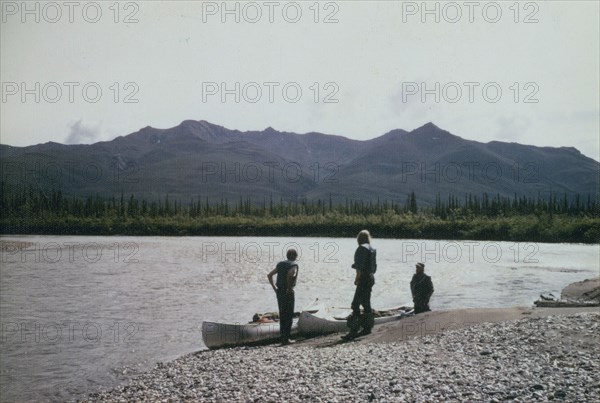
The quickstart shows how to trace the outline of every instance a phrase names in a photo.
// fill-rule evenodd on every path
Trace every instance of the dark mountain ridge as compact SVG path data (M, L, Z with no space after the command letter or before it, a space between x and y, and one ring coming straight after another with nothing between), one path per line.
M342 202L346 199L405 201L407 195L414 190L420 203L432 204L436 197L490 194L511 197L515 195L533 197L565 194L598 197L600 164L571 147L540 147L495 141L484 143L464 139L429 123L409 132L398 128L374 139L362 141L314 132L303 134L280 132L270 127L262 131L246 131L232 130L204 121L187 120L172 128L158 129L148 126L128 135L88 145L65 145L52 142L26 147L0 146L0 157L2 161L2 180L9 184L23 184L46 189L60 189L66 194L80 196L99 195L108 197L122 193L151 200L168 196L186 201L192 198L219 201L225 198L232 202L248 198L257 204L272 197L277 200L326 199Z

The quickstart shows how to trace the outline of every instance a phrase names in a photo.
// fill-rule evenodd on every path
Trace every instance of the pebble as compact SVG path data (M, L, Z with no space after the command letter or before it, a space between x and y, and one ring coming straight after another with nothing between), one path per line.
M276 346L235 348L189 354L169 363L159 363L151 371L142 374L115 389L91 393L85 401L178 401L235 402L324 401L330 402L475 401L499 402L510 399L517 401L545 401L554 399L587 402L600 402L600 333L598 329L600 313L582 313L573 315L523 319L518 321L478 325L394 343L348 344L319 348L298 346L284 349Z

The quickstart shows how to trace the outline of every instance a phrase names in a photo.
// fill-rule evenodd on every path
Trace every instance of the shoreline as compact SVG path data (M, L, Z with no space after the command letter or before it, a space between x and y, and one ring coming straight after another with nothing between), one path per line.
M80 401L140 401L173 400L278 402L283 401L407 401L415 400L438 401L462 401L485 400L495 402L508 399L520 401L541 400L600 401L600 307L569 307L553 308L516 306L505 308L467 308L427 312L376 326L371 334L349 342L342 341L339 333L309 338L299 338L295 344L284 347L275 344L196 351L166 363L157 363L154 368L112 389L90 393ZM562 290L562 296L580 300L600 297L600 277L570 284Z
M582 313L600 313L600 307L564 307L560 308L516 307L509 308L467 308L427 312L392 322L385 323L375 327L370 335L362 337L352 342L352 344L363 344L403 342L417 337L429 336L454 330L459 330L482 324L491 324L509 322L531 318L537 319L552 316L572 315ZM340 333L298 340L292 347L329 347L344 344L340 338Z
M396 321L383 324L374 328L372 333L355 341L359 344L401 342L416 337L431 335L447 331L461 329L480 324L489 323L498 323L530 318L541 318L558 315L571 315L581 313L600 313L600 307L539 307L533 306L529 307L518 306L505 308L468 308L433 311L423 313ZM566 285L561 292L561 297L579 301L585 301L600 300L600 276ZM294 345L320 347L339 344L339 334L314 337L302 340Z
M97 233L91 232L75 232L69 233L55 232L0 232L0 238L21 237L31 237L40 236L47 237L51 236L64 237L72 237L76 236L87 237L167 237L171 238L202 237L227 238L232 236L243 238L258 237L281 238L288 238L292 237L301 238L355 238L355 234L349 232L345 233L317 233L295 232L286 233L284 232L272 234L266 232L248 233L241 235L223 232L206 232L190 233L186 232L176 233L125 233L101 232ZM475 241L482 242L498 242L552 244L581 245L587 246L592 245L600 245L599 240L563 239L547 239L519 238L518 240L500 237L435 237L419 236L408 237L403 235L389 234L384 234L378 237L380 239L422 241L467 242ZM0 240L0 247L4 248L11 247L16 243L21 248L28 245L9 239L5 239L4 241Z
M380 215L361 215L345 217L318 214L292 216L288 219L276 216L222 216L193 218L177 217L98 218L66 217L50 217L44 221L11 217L0 220L0 232L4 235L71 235L122 236L221 236L342 237L353 237L363 228L368 228L377 238L394 239L449 240L462 241L467 240L521 242L599 244L600 235L597 229L600 217L575 217L564 215L556 215L546 218L531 214L527 215L500 217L479 216L444 219L423 214L411 215L399 215L390 222L383 224Z
M213 402L231 401L238 402L322 401L341 402L384 401L498 401L562 400L592 402L600 400L600 310L596 308L513 308L463 309L425 313L375 327L372 335L350 342L341 343L340 334L307 339L286 347L275 345L209 350L188 354L168 363L159 363L151 370L114 389L89 394L83 401L156 401L190 400Z

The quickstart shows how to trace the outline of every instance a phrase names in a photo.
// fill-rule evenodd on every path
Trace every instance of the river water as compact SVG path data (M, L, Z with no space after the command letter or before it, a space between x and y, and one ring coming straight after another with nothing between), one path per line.
M349 306L353 293L353 271L350 267L356 245L354 238L145 237L1 236L2 258L0 283L1 353L0 396L2 400L62 400L76 398L116 384L152 367L156 362L172 360L178 356L205 348L201 336L201 321L247 322L255 312L276 311L276 300L265 276L292 246L300 252L300 269L296 295L296 308L306 306L317 298L332 306ZM378 250L378 268L372 300L375 308L411 303L409 284L416 262L424 262L436 288L430 304L433 310L467 307L531 306L541 292L559 293L569 283L599 275L599 246L595 245L459 241L375 240L374 245Z

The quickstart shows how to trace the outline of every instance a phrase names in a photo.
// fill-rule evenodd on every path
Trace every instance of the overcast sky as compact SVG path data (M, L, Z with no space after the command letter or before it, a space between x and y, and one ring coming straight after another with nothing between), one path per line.
M260 130L270 126L278 130L302 133L314 131L368 140L396 128L411 130L429 122L464 138L485 142L496 140L543 146L573 146L589 157L599 160L599 1L531 2L427 2L407 2L377 1L325 2L226 2L186 2L80 2L28 3L3 1L1 32L1 143L22 146L52 141L64 143L89 143L135 132L146 125L166 129L188 119L204 120L236 130Z

